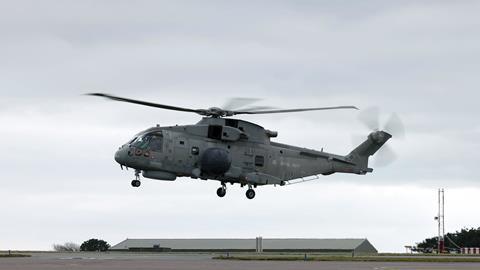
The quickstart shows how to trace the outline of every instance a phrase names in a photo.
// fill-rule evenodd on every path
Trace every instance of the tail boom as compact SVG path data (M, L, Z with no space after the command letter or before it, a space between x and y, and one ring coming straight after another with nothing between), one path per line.
M355 164L356 169L359 169L360 174L364 174L368 172L372 172L374 170L368 167L369 157L375 154L392 136L392 135L384 131L376 131L369 134L367 140L362 143L358 146L346 156L346 159L350 161Z

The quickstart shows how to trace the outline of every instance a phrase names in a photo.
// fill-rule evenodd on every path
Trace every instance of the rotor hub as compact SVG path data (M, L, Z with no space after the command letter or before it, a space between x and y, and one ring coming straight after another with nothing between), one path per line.
M225 110L221 108L217 107L210 107L202 113L202 115L214 117L219 118L217 117L232 116L235 114L231 111Z

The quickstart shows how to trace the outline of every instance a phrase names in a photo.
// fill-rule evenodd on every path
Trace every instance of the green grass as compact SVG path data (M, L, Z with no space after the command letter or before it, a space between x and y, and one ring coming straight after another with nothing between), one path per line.
M437 256L417 257L381 256L354 256L356 257L348 256L322 256L308 255L307 253L307 261L339 261L370 262L480 262L480 257L471 257ZM301 261L305 260L305 256L297 256L287 255L283 256L279 255L275 256L269 255L253 255L241 256L243 255L225 256L223 255L212 258L214 259L227 260L247 260L270 261Z

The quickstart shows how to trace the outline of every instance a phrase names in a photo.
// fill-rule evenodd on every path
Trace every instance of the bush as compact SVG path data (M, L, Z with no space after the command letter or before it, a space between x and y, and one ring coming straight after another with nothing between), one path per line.
M90 239L84 242L83 242L79 249L82 251L107 251L110 247L110 246L106 241L97 239Z
M62 245L63 244L54 244L53 247L54 250L60 252L77 252L80 250L80 246L78 244L71 242L67 242Z
M447 233L445 238L445 249L456 249L457 245L461 247L480 247L480 228L472 228L468 229L464 228L454 233ZM419 248L427 249L428 248L433 249L437 248L438 237L434 237L423 240L421 243L417 243Z

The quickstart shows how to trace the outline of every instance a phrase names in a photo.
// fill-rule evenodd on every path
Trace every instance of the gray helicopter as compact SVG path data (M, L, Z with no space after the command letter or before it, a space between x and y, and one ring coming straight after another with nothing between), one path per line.
M265 129L257 124L238 119L228 118L234 115L284 113L323 110L346 109L358 109L354 106L346 106L273 110L266 107L256 107L244 110L233 110L214 107L207 109L193 109L160 104L120 97L102 93L91 93L86 95L102 97L118 101L171 110L195 113L204 116L198 123L191 125L182 125L162 127L158 126L147 129L135 135L133 139L121 146L115 154L115 159L121 167L134 168L136 178L130 183L134 187L140 187L140 174L146 178L168 181L174 181L178 177L188 177L205 180L210 179L220 181L221 185L217 190L217 196L222 197L226 196L227 184L239 183L241 187L248 186L246 197L252 200L255 196L254 187L265 185L276 185L283 186L293 180L318 175L330 175L334 173L349 173L363 175L374 170L368 167L369 157L376 153L393 135L385 131L375 130L368 135L367 139L345 156L289 145L270 141L277 136L277 132Z

